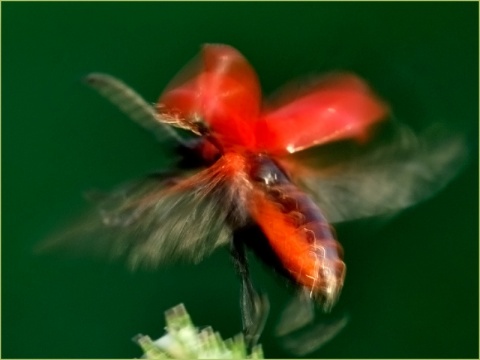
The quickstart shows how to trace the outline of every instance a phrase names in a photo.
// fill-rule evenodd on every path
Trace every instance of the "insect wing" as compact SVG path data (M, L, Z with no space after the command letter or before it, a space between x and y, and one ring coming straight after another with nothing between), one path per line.
M238 208L235 204L235 195L225 183L207 169L188 177L167 176L161 179L155 177L127 184L103 197L94 208L67 229L53 236L42 245L40 249L64 249L69 251L93 253L104 257L125 259L131 268L143 267L153 268L160 264L176 260L183 260L197 262L209 254L216 248L229 242L231 237L231 226L244 215L237 214Z
M328 156L326 149L312 149L296 154L282 162L297 183L315 197L330 222L339 222L392 213L401 210L429 197L444 187L459 171L467 160L467 147L462 136L449 134L439 126L434 126L417 135L406 126L396 124L391 135L365 147L354 145L344 147L345 152L341 154L340 150L343 146L332 146L329 150L335 161L325 160ZM302 161L305 166L299 165Z
M389 111L388 106L377 97L363 80L353 74L345 73L333 73L304 85L292 84L283 89L266 108L261 119L257 130L260 145L264 150L274 154L280 154L291 153L317 145L344 139L354 139L362 142L368 138L370 128L376 123L386 118Z
M252 148L254 141L253 123L258 119L261 97L261 92L256 73L246 59L235 49L226 45L207 44L203 46L201 53L184 68L172 81L159 99L158 109L159 115L174 117L180 124L185 121L200 120L205 122L223 145L240 145Z

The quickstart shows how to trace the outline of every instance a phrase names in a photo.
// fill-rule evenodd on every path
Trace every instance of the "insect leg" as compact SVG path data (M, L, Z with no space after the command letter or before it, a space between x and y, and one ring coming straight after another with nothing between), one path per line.
M283 311L277 324L275 330L276 336L283 336L304 327L313 322L315 315L314 303L310 297L308 289L301 289L296 295L288 304Z
M343 328L347 325L349 317L346 313L342 313L342 314L321 319L310 324L306 327L280 337L280 341L283 348L296 356L303 356L315 352L339 334Z
M234 235L231 248L231 253L236 271L242 283L241 294L241 309L245 340L249 346L254 346L257 342L262 332L268 316L269 308L269 302L266 294L260 294L255 290L251 281L248 267L248 263L245 252L245 248L243 242Z
M348 315L345 313L330 314L322 313L321 317L316 317L314 303L310 297L308 289L303 289L285 308L275 329L276 336L279 337L283 348L297 356L304 356L317 350L334 338L346 325L348 321Z

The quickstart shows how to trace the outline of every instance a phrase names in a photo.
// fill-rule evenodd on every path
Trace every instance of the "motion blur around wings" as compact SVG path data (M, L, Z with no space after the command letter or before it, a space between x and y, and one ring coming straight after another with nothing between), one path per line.
M172 259L199 261L220 245L229 245L242 285L242 318L247 339L254 344L261 332L268 308L267 298L255 290L249 275L245 246L266 248L258 253L282 275L291 281L307 299L319 304L327 312L337 300L344 284L346 269L341 246L336 238L332 223L395 212L430 196L445 185L459 170L465 155L463 140L434 126L417 135L391 118L389 108L362 79L352 73L336 72L303 83L293 82L269 101L263 101L258 78L250 63L235 49L227 45L209 44L203 46L199 55L178 74L165 89L156 106L152 106L119 80L105 74L91 74L86 81L128 114L132 119L158 136L176 140L181 158L178 170L160 173L122 186L99 199L97 205L79 221L46 244L94 248L113 257L124 257L132 267L145 266L154 267ZM253 226L262 231L264 237L252 243L241 230ZM198 136L194 138L181 137L175 127L187 130Z

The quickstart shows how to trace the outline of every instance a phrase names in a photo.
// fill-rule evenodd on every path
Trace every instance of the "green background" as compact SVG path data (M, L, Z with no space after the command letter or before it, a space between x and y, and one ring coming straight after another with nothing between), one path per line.
M227 337L240 331L238 300L239 285L225 250L220 250L199 265L179 265L148 272L129 273L121 264L58 255L36 256L31 248L83 207L82 191L94 188L105 189L167 165L166 150L104 100L81 84L81 77L95 70L117 75L153 102L171 77L198 51L200 44L207 42L229 43L237 48L254 64L266 94L294 77L340 68L354 70L365 76L392 106L397 117L414 126L439 120L469 134L473 157L461 175L434 198L402 213L382 228L373 231L354 225L341 226L337 231L345 248L348 276L338 308L349 312L351 320L345 331L312 356L326 358L446 358L478 358L478 3L55 3L2 3L2 358L139 357L140 351L129 339L140 332L156 337L163 333L163 310L184 301L197 325L211 325ZM291 293L270 271L254 260L253 272L257 285L269 292L273 308L262 340L267 357L288 357L272 334L272 325Z

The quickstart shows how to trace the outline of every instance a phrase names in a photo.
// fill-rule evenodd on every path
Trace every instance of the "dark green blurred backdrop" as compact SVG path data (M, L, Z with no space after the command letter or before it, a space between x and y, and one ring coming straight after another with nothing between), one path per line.
M129 273L121 264L110 264L85 258L71 259L63 255L37 257L31 247L83 207L82 191L94 188L105 189L168 164L165 150L112 106L81 84L81 77L94 70L115 74L137 89L150 101L155 100L168 80L197 52L202 42L228 43L241 50L257 70L266 94L293 77L340 68L358 71L391 103L397 117L415 127L438 120L470 134L471 162L459 177L434 198L407 211L382 228L371 232L352 226L339 227L339 236L345 248L348 275L339 308L348 310L351 320L346 330L313 356L327 358L423 358L478 358L478 4L474 2L424 3L2 3L2 354L3 358L96 357L135 357L141 354L129 338L140 332L158 336L163 332L163 310L184 301L197 325L211 325L228 337L240 331L238 284L226 252L221 250L201 264L176 266L154 272ZM271 293L272 313L263 339L265 354L270 357L287 357L272 335L273 323L290 292L256 261L253 270L257 284Z

